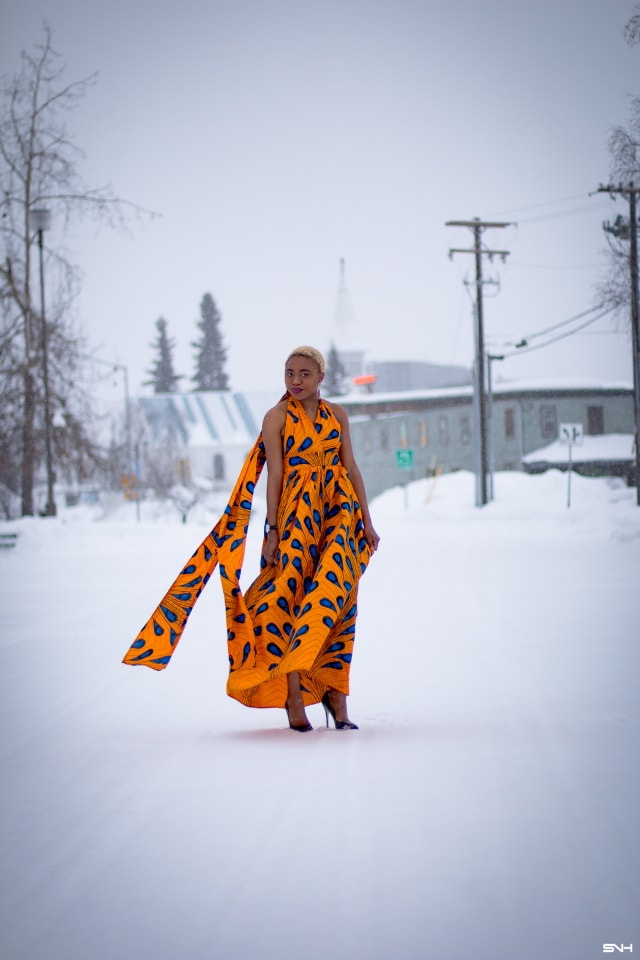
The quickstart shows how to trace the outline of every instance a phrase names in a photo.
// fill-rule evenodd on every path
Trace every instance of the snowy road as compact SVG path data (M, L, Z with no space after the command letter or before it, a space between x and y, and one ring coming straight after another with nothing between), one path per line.
M428 505L426 482L411 486L408 507L398 489L383 496L371 508L383 543L362 583L351 705L358 733L326 731L320 707L309 710L315 733L303 736L288 731L281 711L249 711L225 697L224 617L217 574L196 608L174 661L162 674L119 664L131 639L207 527L124 521L28 521L10 525L21 532L17 548L0 556L2 635L2 862L1 955L4 960L194 960L263 958L321 960L432 960L584 960L601 957L604 943L640 945L640 771L638 681L640 674L640 510L626 488L574 477L572 510L566 510L562 476L498 475L495 504L475 511L470 475L442 477Z

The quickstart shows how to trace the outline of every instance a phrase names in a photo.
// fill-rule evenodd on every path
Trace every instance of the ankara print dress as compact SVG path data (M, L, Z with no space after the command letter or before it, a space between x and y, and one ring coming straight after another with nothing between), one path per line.
M329 688L349 694L349 675L355 634L358 582L371 556L364 535L362 515L353 486L340 460L341 426L328 403L320 400L314 424L297 401L288 397L283 443L283 483L277 518L281 549L275 566L261 561L261 572L244 594L240 588L240 579L254 489L266 459L261 435L245 462L223 516L193 554L125 656L124 662L162 669L168 664L197 598L218 564L225 601L230 674L227 685L228 695L251 707L284 707L287 696L287 672L300 671L304 704L318 703Z

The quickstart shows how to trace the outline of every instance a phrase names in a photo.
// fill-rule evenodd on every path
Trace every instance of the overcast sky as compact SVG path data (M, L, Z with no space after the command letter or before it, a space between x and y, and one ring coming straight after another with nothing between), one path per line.
M152 360L155 321L163 315L176 342L176 372L193 375L192 348L202 295L210 291L222 312L233 389L280 389L282 363L291 347L307 341L325 349L342 335L335 322L340 258L344 257L354 336L374 359L412 359L469 365L473 356L471 289L463 281L474 278L472 256L448 257L449 247L470 247L470 231L445 227L447 219L496 218L518 223L483 235L488 247L511 251L506 265L485 263L485 276L501 283L485 287L485 329L494 348L589 309L603 265L603 221L627 211L625 203L590 193L609 178L608 134L614 124L627 122L629 95L640 93L640 47L628 48L622 33L634 0L432 0L184 0L180 3L114 0L20 0L0 13L0 60L3 74L17 69L20 50L41 41L43 16L51 24L54 46L66 59L68 81L99 72L98 81L70 118L71 134L86 153L80 172L90 185L110 183L119 195L162 214L154 223L133 226L130 236L78 225L63 241L85 274L77 315L93 347L105 358L128 365L133 389L138 389ZM555 346L505 361L498 372L505 377L583 377L631 382L630 342L620 325L606 319Z

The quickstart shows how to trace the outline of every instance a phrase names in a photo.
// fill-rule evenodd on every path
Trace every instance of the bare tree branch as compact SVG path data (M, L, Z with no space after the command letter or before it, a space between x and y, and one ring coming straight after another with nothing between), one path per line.
M46 249L47 287L57 292L47 304L46 319L40 315L40 303L34 296L35 233L31 225L31 215L36 209L47 208L65 228L71 216L88 215L107 225L126 229L131 214L148 220L156 215L118 196L110 186L86 186L78 170L83 153L69 136L64 120L97 81L97 74L69 83L64 81L66 66L52 45L51 30L45 21L43 41L35 47L35 53L23 52L18 73L0 81L0 229L6 251L6 262L0 266L0 349L0 398L10 398L9 414L0 418L0 482L15 490L16 476L20 476L23 514L34 513L34 483L43 458L41 392L43 352L42 338L47 336L51 351L51 399L69 429L56 428L55 446L60 467L77 460L77 444L83 445L96 463L100 459L81 417L73 411L87 408L86 398L78 399L77 378L71 375L78 367L82 341L69 321L71 304L78 288L78 273L59 250ZM9 470L10 476L2 474L3 464L21 464L20 470ZM17 403L18 384L23 395Z
M609 307L628 323L630 319L630 304L629 225L626 219L626 237L624 228L625 218L620 216L621 228L616 237L609 226L607 235L608 247L605 253L606 265L602 280L596 285L596 299ZM640 97L631 95L629 103L629 120L626 126L617 126L612 129L609 137L610 173L611 182L627 186L631 184L640 185ZM633 12L624 29L625 38L630 45L640 44L640 4L636 4Z
M630 45L634 45L640 42L640 4L635 7L629 20L625 26L624 31L625 38Z

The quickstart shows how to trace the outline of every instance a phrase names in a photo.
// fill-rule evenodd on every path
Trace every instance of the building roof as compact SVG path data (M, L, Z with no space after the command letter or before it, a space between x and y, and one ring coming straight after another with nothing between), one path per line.
M161 394L140 398L139 402L155 439L161 439L168 431L177 434L186 446L206 446L217 443L221 446L246 445L253 443L258 432L252 412L243 395L226 391L203 391L184 394Z
M492 391L494 396L524 393L530 394L549 395L584 393L623 393L632 392L633 388L630 383L580 379L561 379L547 380L546 379L508 380L493 382ZM468 385L450 387L388 392L383 393L354 391L340 397L334 398L337 402L347 405L371 405L406 401L468 398L473 396L473 385Z

